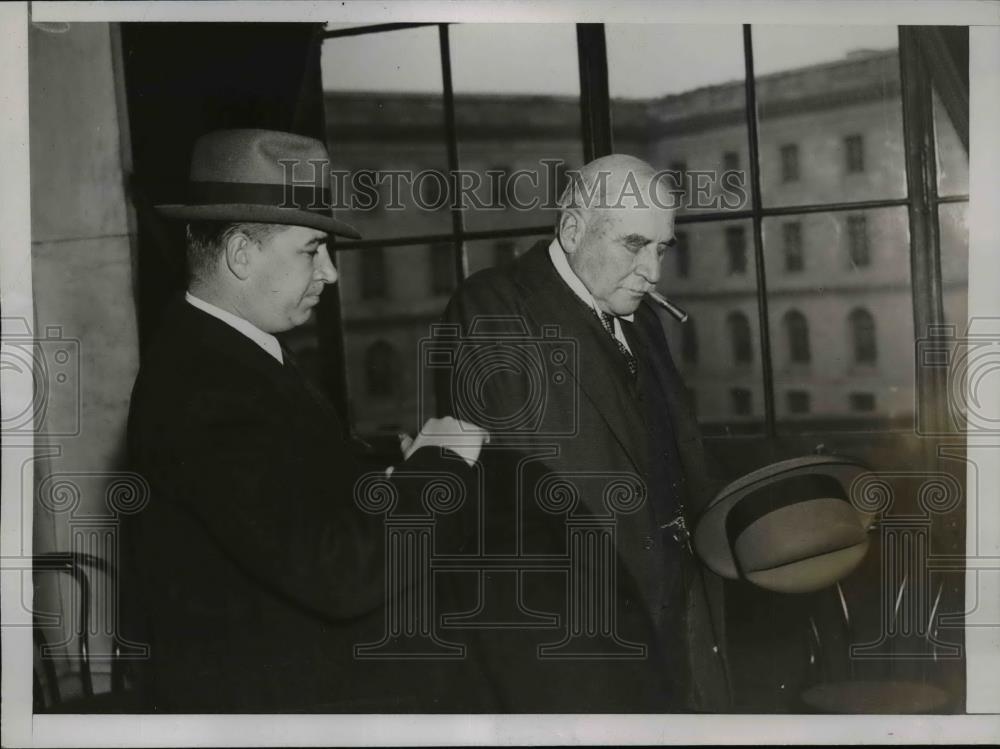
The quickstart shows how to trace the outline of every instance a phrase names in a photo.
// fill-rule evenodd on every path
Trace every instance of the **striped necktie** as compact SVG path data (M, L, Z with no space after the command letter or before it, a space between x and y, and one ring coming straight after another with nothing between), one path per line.
M615 334L614 325L614 316L604 312L600 312L599 315L602 325L624 358L630 375L635 380L638 370L638 363L636 358L632 353Z

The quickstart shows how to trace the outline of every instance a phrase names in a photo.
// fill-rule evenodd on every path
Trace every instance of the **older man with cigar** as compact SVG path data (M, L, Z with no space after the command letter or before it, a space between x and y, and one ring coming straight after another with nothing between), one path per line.
M307 322L325 287L338 280L329 245L334 235L358 237L351 227L334 219L329 206L327 153L321 142L293 134L261 130L230 130L206 134L194 145L189 202L158 207L165 216L187 223L188 291L169 306L143 359L131 402L127 442L131 464L149 482L152 501L133 518L125 539L133 554L125 566L133 636L150 644L150 657L141 670L147 710L177 712L404 712L442 709L449 686L430 669L413 663L357 660L353 649L382 637L385 597L399 593L386 587L383 517L364 513L355 502L357 480L376 471L391 478L401 511L420 515L421 478L457 477L468 486L485 432L449 418L430 420L405 451L405 472L374 465L361 445L350 439L335 408L307 381L275 335Z
M512 588L519 597L509 609L509 627L482 627L477 649L501 709L517 712L647 712L724 711L727 706L720 582L694 559L685 529L712 495L699 432L680 377L672 361L658 311L650 297L659 282L663 259L674 243L674 211L670 186L649 164L630 156L611 155L584 165L562 196L555 238L538 242L512 264L476 273L455 293L443 317L469 345L487 328L499 346L534 342L538 351L557 338L572 343L574 361L538 361L544 380L537 383L531 369L514 361L492 368L461 362L438 378L438 397L442 413L483 415L494 437L483 464L500 479L514 472L524 478L512 491L510 482L487 481L505 488L491 492L484 507L487 541L493 529L504 528L496 545L503 553L552 558L572 554L566 524L602 523L615 516L614 553L599 563L600 569L573 570L562 580L525 564ZM641 488L636 503L616 514L608 490L620 477L634 477ZM540 619L531 624L529 612L557 614L573 647L555 647ZM538 509L548 486L580 499L574 509L561 514ZM545 412L529 428L496 426L527 408ZM476 383L455 381L460 372L476 373ZM581 598L579 580L597 581ZM470 357L482 349L467 345Z

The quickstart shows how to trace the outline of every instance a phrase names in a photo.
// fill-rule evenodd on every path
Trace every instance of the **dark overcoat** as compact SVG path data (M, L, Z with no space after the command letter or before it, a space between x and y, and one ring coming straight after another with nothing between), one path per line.
M447 696L458 679L423 662L356 659L353 646L380 641L386 631L385 516L361 511L355 501L356 480L380 468L369 461L361 444L347 437L334 407L306 383L291 361L283 365L240 332L180 299L169 308L143 361L132 395L128 428L128 452L132 467L148 481L151 493L149 504L129 518L125 528L122 578L125 626L131 640L150 645L150 658L134 663L149 710L191 712L260 712L293 711L368 712L448 711L456 708ZM421 514L422 475L458 478L467 491L473 471L451 452L422 447L404 465L407 479L395 480L400 510ZM453 533L459 550L463 530Z
M608 516L607 490L613 477L637 476L646 487L656 492L655 463L667 457L651 454L649 436L655 419L666 419L680 462L670 476L691 527L717 486L706 474L703 445L686 390L672 360L658 313L644 300L631 323L622 322L632 350L641 360L652 390L637 389L614 343L597 318L559 277L543 240L511 264L473 274L456 293L444 313L443 342L458 327L460 344L452 367L438 367L437 392L440 412L490 422L498 433L484 455L492 491L485 497L483 543L504 555L568 555L566 522ZM657 511L658 496L648 496L639 510L616 514L615 553L603 572L615 577L614 637L646 647L643 658L544 658L538 647L554 640L537 611L568 617L567 577L524 568L512 586L500 571L487 574L479 581L485 590L516 587L517 601L508 616L521 626L480 626L470 651L482 660L478 671L489 675L500 710L519 712L595 712L726 711L728 704L721 580L686 554L679 554ZM538 497L559 487L553 477L567 477L580 499L575 511L561 513L538 509ZM665 591L665 580L679 580L682 590ZM533 355L537 359L534 369L525 361Z

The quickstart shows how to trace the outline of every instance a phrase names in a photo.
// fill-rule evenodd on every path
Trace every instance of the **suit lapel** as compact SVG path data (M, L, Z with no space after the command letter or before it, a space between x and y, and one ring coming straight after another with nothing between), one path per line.
M577 361L566 365L566 370L577 382L582 393L602 417L640 475L644 475L647 460L641 438L644 428L636 400L630 391L624 366L619 366L616 358L621 356L596 317L558 275L548 256L548 242L539 242L530 250L519 276L527 291L526 306L536 330L543 324L559 326L561 336L573 340L577 347Z
M293 368L283 365L251 339L220 320L180 299L176 312L179 316L185 341L192 349L193 355L214 361L221 358L225 363L226 371L238 377L241 372L250 370L265 378L282 393L293 398L296 390L305 386L300 382L302 375Z
M583 394L608 426L609 431L622 447L634 470L645 482L649 478L647 428L625 366L618 364L621 354L597 318L560 278L548 256L547 243L539 243L530 252L522 272L528 312L535 317L533 325L558 323L562 336L574 338L578 345L579 364L571 373L576 379ZM656 581L661 572L650 561L649 552L642 541L655 525L654 509L648 497L643 511L617 517L618 540L616 546L619 558L635 582L645 608L654 618L659 604ZM602 514L606 511L603 498L592 493L583 493L582 498L595 513ZM628 339L634 353L641 356L644 348L633 336Z

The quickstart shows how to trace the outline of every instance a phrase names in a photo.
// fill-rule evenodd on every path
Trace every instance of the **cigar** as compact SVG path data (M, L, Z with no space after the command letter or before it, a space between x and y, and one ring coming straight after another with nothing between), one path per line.
M688 317L688 313L675 305L662 295L655 291L649 291L646 295L662 307L681 323L687 322Z

